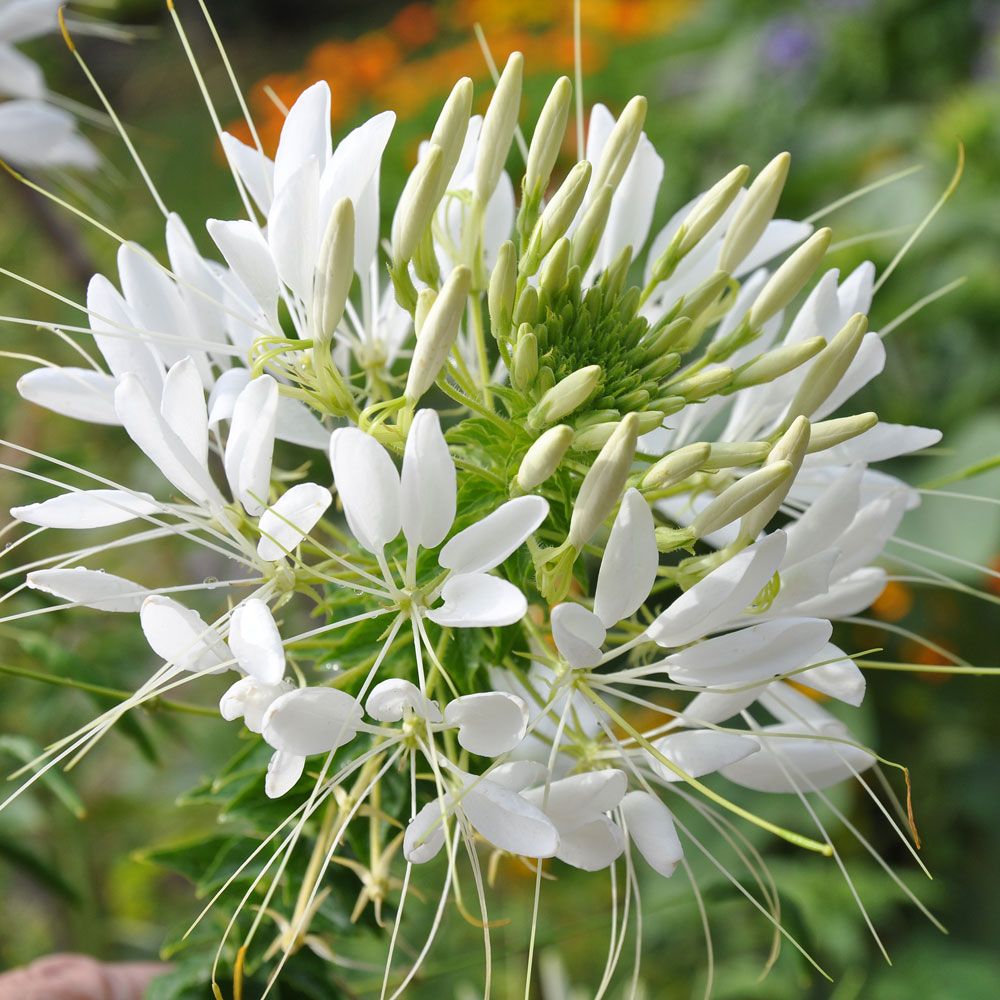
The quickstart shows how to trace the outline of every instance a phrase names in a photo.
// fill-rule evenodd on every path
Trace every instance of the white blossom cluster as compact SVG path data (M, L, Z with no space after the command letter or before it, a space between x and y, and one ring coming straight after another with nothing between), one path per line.
M843 721L865 696L865 677L848 652L832 642L833 623L866 610L888 581L878 557L918 494L871 464L930 446L940 435L850 412L851 398L882 370L886 357L879 334L866 330L875 269L823 270L831 232L775 216L790 159L783 153L757 173L739 166L650 235L665 164L643 132L647 103L636 97L618 117L595 105L579 163L559 165L573 97L568 79L557 82L521 153L517 149L522 63L509 59L484 117L472 115L472 82L457 83L421 151L380 244L380 163L395 121L384 112L332 143L327 85L311 86L290 109L274 159L226 134L221 137L245 214L206 223L219 254L203 258L179 216L166 217L166 259L123 241L116 276L94 275L87 292L80 367L40 366L20 377L20 396L63 417L112 426L149 461L141 488L111 477L131 460L39 479L47 496L10 512L22 524L77 538L59 555L26 567L26 585L72 607L136 616L158 665L133 695L47 755L46 768L89 749L126 711L197 679L219 695L221 716L259 735L271 752L263 792L294 801L257 883L266 912L290 851L307 840L319 850L284 938L287 952L303 937L329 865L339 858L363 876L358 913L369 902L401 924L407 888L435 856L442 902L472 877L488 919L483 855L516 855L534 869L600 871L638 857L664 878L686 863L685 813L693 803L829 856L831 838L786 829L730 799L732 787L803 798L864 775L877 759ZM166 545L201 549L224 569L217 580L163 578L153 555L136 582L102 570L107 553ZM360 814L374 825L372 858L347 847L346 832ZM392 786L404 806L382 823L366 805Z

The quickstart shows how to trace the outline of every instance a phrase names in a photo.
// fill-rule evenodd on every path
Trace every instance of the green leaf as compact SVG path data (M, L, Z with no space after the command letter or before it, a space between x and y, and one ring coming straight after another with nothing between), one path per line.
M55 768L51 768L39 779L77 819L82 819L86 814L86 809L82 801L68 782ZM9 735L0 736L0 751L4 751L23 764L28 764L39 756L42 751L40 746L25 737Z

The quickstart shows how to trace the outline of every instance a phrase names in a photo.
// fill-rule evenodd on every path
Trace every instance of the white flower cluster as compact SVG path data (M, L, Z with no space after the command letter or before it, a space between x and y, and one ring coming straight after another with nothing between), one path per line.
M127 710L201 676L230 675L219 709L268 744L267 796L295 795L285 838L258 882L305 836L309 817L329 816L287 942L301 939L324 875L339 850L364 876L363 900L393 902L399 924L411 868L448 849L442 899L457 885L460 843L480 885L479 848L596 871L634 849L663 877L685 862L682 816L690 796L822 854L833 845L783 828L729 800L725 784L802 797L863 774L877 758L824 703L861 704L866 681L848 652L831 643L832 623L868 608L888 579L876 561L917 493L868 465L934 444L937 432L880 423L873 413L833 417L885 364L881 338L865 329L874 268L824 272L800 306L790 309L820 267L831 233L774 216L789 165L782 154L752 179L742 166L678 211L650 243L638 286L628 279L650 232L664 165L643 132L645 101L634 99L617 120L602 105L592 109L584 159L552 182L572 103L569 81L557 83L533 131L518 185L507 176L521 92L521 57L509 59L485 116L471 116L471 81L456 85L401 195L386 246L391 285L380 281L379 175L394 116L379 114L332 146L327 85L310 87L290 109L275 157L222 136L247 217L207 223L223 261L203 258L177 215L166 220L167 264L134 243L121 245L116 282L96 274L84 308L102 365L36 368L17 383L23 398L67 417L120 427L162 477L158 496L112 480L96 470L72 470L84 486L49 478L55 495L11 511L25 525L76 531L128 525L125 533L28 566L27 585L72 605L135 614L161 666L127 700L48 756L47 767L89 747ZM166 542L200 547L226 569L218 581L153 580L140 584L100 570L105 552ZM374 825L375 857L353 856L344 833L365 802L393 786L402 811ZM309 609L320 622L303 631L294 624ZM405 880L388 874L395 854Z

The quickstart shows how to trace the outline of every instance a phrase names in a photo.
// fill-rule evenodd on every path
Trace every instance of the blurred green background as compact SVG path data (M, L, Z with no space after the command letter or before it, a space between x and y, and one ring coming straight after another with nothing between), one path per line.
M845 273L866 258L884 268L946 187L963 142L968 159L960 187L877 296L871 323L878 330L926 296L962 277L965 283L912 316L888 337L889 364L861 404L888 420L943 428L944 446L895 470L918 485L1000 452L1000 5L980 0L815 0L809 3L583 0L586 99L619 109L635 91L650 97L648 132L667 165L653 232L676 208L740 161L757 168L781 148L794 154L782 214L801 218L856 189L913 165L920 170L831 214L837 246L831 262ZM716 997L985 998L1000 995L1000 801L996 679L944 678L905 633L918 632L975 664L1000 666L996 601L899 585L875 609L895 632L858 627L840 639L849 648L885 647L885 659L926 662L926 674L872 673L859 731L887 756L911 768L915 812L933 882L925 880L874 806L852 789L842 790L837 804L949 929L944 937L906 900L858 842L841 830L835 837L894 964L883 961L835 865L771 844L763 845L783 898L783 920L837 980L828 984L786 946L766 981L758 981L770 945L768 925L709 862L688 850L713 927ZM210 805L176 806L177 797L219 768L241 745L234 726L149 710L115 733L61 783L43 784L0 818L0 969L59 948L110 958L150 957L199 909L188 881L142 854L150 848L219 833ZM401 113L383 171L384 204L391 205L452 79L473 74L482 100L490 87L471 25L481 20L497 61L517 46L529 56L524 122L536 114L553 79L572 65L570 3L470 0L435 3L218 0L211 5L266 142L272 144L282 117L266 93L285 101L316 78L331 80L338 131L385 105ZM113 17L137 28L131 44L81 37L79 46L132 133L168 205L182 215L207 253L202 220L240 213L192 75L161 4L121 0ZM128 690L147 675L152 659L133 623L83 612L0 625L0 669L36 671ZM0 223L0 265L79 301L88 270L114 271L115 242L33 197L5 175ZM698 911L682 872L669 882L646 880L643 977L647 997L700 997L705 985L705 948ZM588 997L604 966L609 931L606 877L557 880L545 887L541 936L550 1000L562 1000L548 945L560 945L569 977ZM151 471L118 447L119 433L60 419L20 402L12 386L26 362L4 358L0 411L5 439L141 486ZM905 528L910 540L956 554L971 565L936 561L936 567L997 598L998 580L973 566L1000 567L1000 507L930 495ZM0 762L10 770L36 747L64 735L109 704L107 697L5 675L1 682ZM100 176L45 181L126 237L162 251L162 222L113 133L87 126L108 161ZM443 942L407 996L473 996L481 975L477 933L452 911L443 928ZM494 916L511 920L495 934L497 997L518 995L532 879L502 866ZM236 121L239 112L194 2L177 2L224 122ZM0 279L0 314L79 322L72 309L8 278ZM55 91L96 104L59 38L31 44ZM4 349L68 362L68 350L46 331L4 323ZM0 509L39 496L38 487L9 472L0 479ZM159 553L188 575L212 576L214 567L175 547ZM995 499L1000 486L996 471L950 488ZM770 816L802 826L801 806L794 801L769 804ZM694 829L738 873L736 858L708 826ZM48 551L33 541L7 554L3 570ZM36 472L47 465L4 447L2 462ZM610 996L628 984L631 942ZM21 593L8 604L14 612L41 606ZM127 573L132 555L106 567Z

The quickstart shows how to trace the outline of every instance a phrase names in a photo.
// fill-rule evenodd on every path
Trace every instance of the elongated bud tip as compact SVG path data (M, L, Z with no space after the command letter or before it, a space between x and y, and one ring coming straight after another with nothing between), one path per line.
M355 213L352 201L348 198L342 198L333 208L322 243L313 282L313 292L311 313L314 339L328 342L343 316L354 275L355 229Z
M554 422L571 413L585 403L597 388L602 376L602 368L598 365L590 365L573 372L547 391L528 417L529 426L541 427Z
M557 425L544 432L531 446L522 459L517 474L517 483L522 490L531 491L550 477L555 472L573 441L574 430L569 425Z

